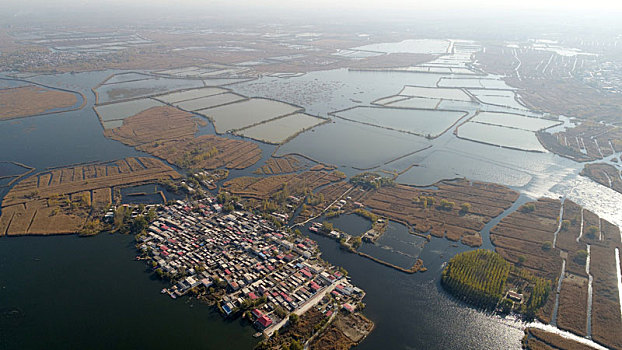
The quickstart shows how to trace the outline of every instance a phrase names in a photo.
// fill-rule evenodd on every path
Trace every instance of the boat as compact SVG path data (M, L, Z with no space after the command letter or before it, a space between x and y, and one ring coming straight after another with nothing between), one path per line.
M167 293L167 289L165 288L164 287L161 291L161 294L163 294Z
M253 334L254 339L255 338L258 338L262 336L262 333L261 332L257 332Z

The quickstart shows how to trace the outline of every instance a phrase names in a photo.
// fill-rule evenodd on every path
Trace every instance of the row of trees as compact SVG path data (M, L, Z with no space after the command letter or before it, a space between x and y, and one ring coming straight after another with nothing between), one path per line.
M367 210L360 208L356 209L353 212L358 215L368 219L369 220L373 223L375 223L378 221L379 217L375 214Z
M450 292L460 298L472 304L485 308L494 308L502 297L511 267L511 264L505 260L497 253L482 249L460 253L450 260L443 272L441 281L443 286Z
M434 206L436 202L435 198L431 196L421 196L413 198L412 203L417 204L421 204L424 209ZM437 208L443 210L451 211L456 207L456 203L452 201L445 199L441 199ZM460 213L465 214L471 211L471 204L465 202L460 205Z
M183 168L190 169L194 167L204 161L217 155L218 155L219 151L216 147L212 147L205 151L198 147L196 147L190 151L185 152L182 157L179 161L179 166Z
M527 317L531 318L535 317L536 311L545 304L548 298L549 294L551 290L551 282L545 279L537 277L533 277L531 281L533 285L532 291L528 301L526 305L526 309L524 312Z

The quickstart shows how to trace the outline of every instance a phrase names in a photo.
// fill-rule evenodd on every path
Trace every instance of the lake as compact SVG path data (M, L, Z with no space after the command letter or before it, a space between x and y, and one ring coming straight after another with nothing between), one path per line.
M460 119L469 113L465 111L431 110L413 109L378 107L354 107L354 108L338 112L333 115L348 120L404 132L410 133L421 136L433 138L438 136L447 130Z

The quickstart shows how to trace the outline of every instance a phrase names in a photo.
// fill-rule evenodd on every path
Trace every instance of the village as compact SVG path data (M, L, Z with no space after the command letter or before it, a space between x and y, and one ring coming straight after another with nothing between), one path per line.
M156 274L173 282L172 287L163 289L162 293L177 298L189 293L198 294L207 294L216 299L215 304L225 317L242 316L249 319L259 331L256 336L264 335L268 337L312 308L322 313L330 321L336 313L354 314L361 306L365 292L349 282L346 271L333 266L320 259L316 242L301 235L299 231L292 232L274 228L270 222L247 211L235 210L227 213L215 198L207 197L194 202L178 201L156 207L157 218L151 223L145 234L137 236L138 247L142 253L141 259L149 259Z

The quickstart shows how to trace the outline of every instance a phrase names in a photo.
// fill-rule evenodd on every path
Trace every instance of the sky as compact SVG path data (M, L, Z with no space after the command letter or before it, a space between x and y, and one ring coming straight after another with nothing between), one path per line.
M18 9L24 9L43 6L50 7L71 7L76 6L85 7L103 4L110 6L125 6L129 5L138 6L169 6L173 9L186 6L210 8L210 6L226 4L236 6L270 7L300 9L317 9L352 8L364 10L375 9L385 9L389 8L413 11L422 10L465 9L509 10L584 11L622 11L622 1L602 0L523 0L515 1L493 0L431 0L425 1L415 0L310 0L176 0L55 0L0 0L3 7L12 7Z
M619 19L622 14L622 0L481 0L315 0L0 0L0 26L4 25L59 24L67 24L67 19L72 19L71 24L86 24L99 22L136 24L179 23L201 21L217 21L235 23L250 23L257 20L269 23L316 23L369 24L373 22L386 24L407 23L425 23L439 25L449 25L454 22L466 26L484 26L483 22L489 22L488 29L495 30L502 26L522 26L527 28L548 23L579 27L609 28L622 26Z

